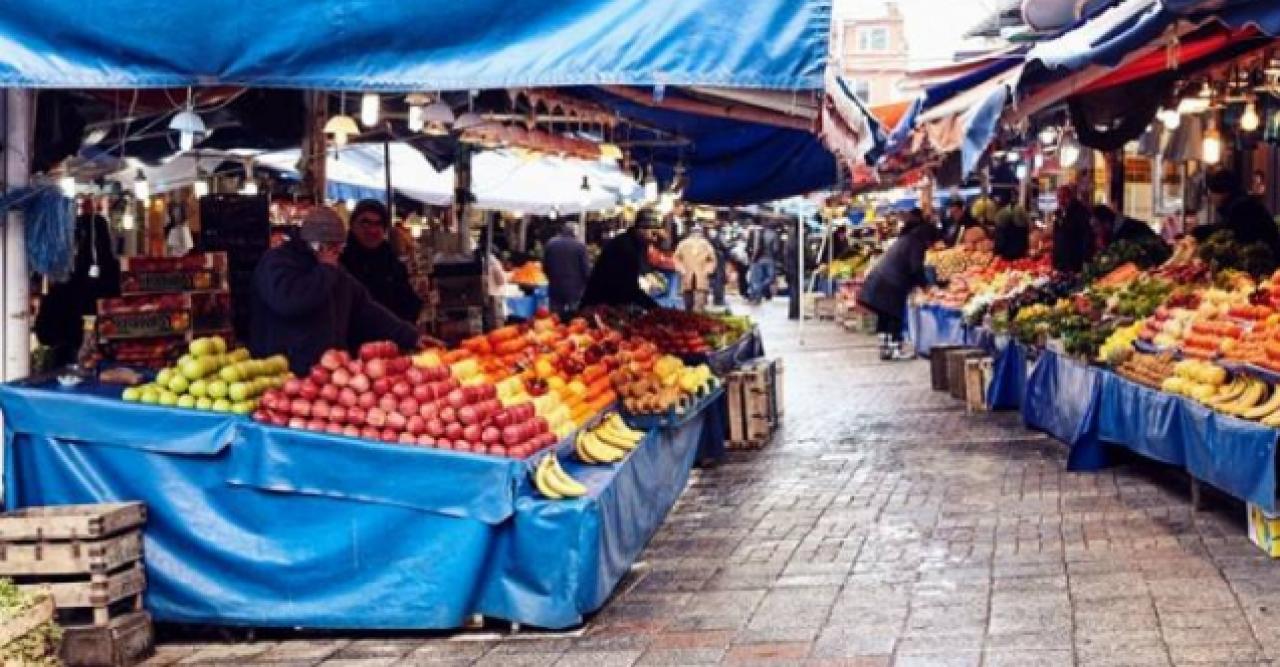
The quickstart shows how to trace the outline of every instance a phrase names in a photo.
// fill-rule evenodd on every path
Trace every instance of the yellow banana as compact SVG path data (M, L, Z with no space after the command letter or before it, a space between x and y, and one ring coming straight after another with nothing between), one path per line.
M553 454L547 454L549 461L548 470L545 476L549 487L566 498L574 498L584 496L587 492L587 487L576 480L563 470L557 457Z
M591 464L600 463L591 456L590 452L586 451L584 444L585 436L588 434L584 431L582 431L575 437L575 451L578 457L583 463Z
M633 449L637 446L638 441L627 438L618 434L606 426L595 430L593 434L599 441L609 446L628 451Z
M1273 427L1280 427L1280 411L1278 411L1262 419L1261 423L1266 426Z
M623 434L639 439L644 438L645 432L636 430L629 427L619 413L613 411L606 420L614 429Z
M1266 395L1265 393L1267 388L1264 382L1251 378L1249 381L1249 385L1243 394L1235 401L1223 407L1223 411L1231 415L1240 416L1250 409L1258 405Z
M1256 420L1260 420L1280 411L1280 388L1273 388L1270 399L1263 403L1244 412L1241 416L1247 419Z
M601 463L613 463L622 460L625 455L625 451L600 441L598 437L593 433L587 432L582 439L582 448L587 451L590 457Z
M560 499L564 497L551 487L550 483L547 478L547 474L549 470L547 457L544 457L538 464L535 469L534 478L535 485L537 489L541 494L549 499Z
M1238 376L1232 383L1221 388L1215 395L1204 402L1208 406L1220 409L1224 405L1228 404L1238 399L1243 395L1249 385Z

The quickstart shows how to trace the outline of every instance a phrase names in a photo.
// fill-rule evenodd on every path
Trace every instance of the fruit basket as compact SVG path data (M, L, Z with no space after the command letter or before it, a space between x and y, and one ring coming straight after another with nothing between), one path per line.
M723 385L717 380L711 389L700 396L691 400L683 400L673 406L664 413L643 415L624 412L627 424L633 428L641 430L668 429L678 428L703 411L704 408L719 398L724 392Z

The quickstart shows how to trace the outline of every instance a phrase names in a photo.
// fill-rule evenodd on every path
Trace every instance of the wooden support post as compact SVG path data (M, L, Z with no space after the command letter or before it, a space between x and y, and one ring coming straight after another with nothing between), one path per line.
M313 199L316 204L323 204L326 199L326 164L327 142L323 130L328 117L328 95L322 91L307 91L304 97L305 104L304 133L301 149L301 174L305 190Z

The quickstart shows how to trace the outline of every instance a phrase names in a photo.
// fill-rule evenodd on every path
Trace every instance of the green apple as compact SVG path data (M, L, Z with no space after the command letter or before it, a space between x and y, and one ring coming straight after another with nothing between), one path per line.
M160 392L153 388L144 389L139 401L145 404L158 404L160 397Z
M203 372L202 377L211 375L217 372L224 364L223 360L217 356L213 356L209 357L204 357L200 359Z
M244 347L234 349L228 356L232 363L247 361L251 358L250 352Z
M182 375L174 375L167 384L169 390L176 394L183 394L188 391L190 384L187 378Z
M158 403L163 406L170 407L176 406L178 398L177 395L169 391L164 391L160 393Z
M230 412L232 406L231 402L224 398L219 398L213 402L212 409L217 412Z
M222 368L219 372L219 377L227 383L231 383L238 382L244 378L237 365L229 365Z
M177 406L181 408L191 409L195 408L197 404L197 400L195 397L188 394L184 394L178 398Z
M201 397L197 399L196 406L197 409L206 411L211 410L213 406L213 402L210 398L206 397Z
M234 403L231 407L231 411L236 414L246 415L252 413L254 409L254 404L250 401L241 401Z
M174 368L180 369L188 362L196 358L190 354L183 354L178 360L175 364Z
M122 400L130 402L136 402L140 400L142 396L142 389L135 387L127 387L122 394Z
M250 395L249 385L243 382L235 382L229 385L227 395L233 402L244 402Z
M281 374L287 372L289 368L288 358L283 355L278 354L269 358L268 360L273 366L275 373Z
M220 379L209 382L207 388L207 393L210 398L217 399L221 399L227 397L228 387L228 383Z
M207 397L208 393L208 382L203 379L199 379L190 383L188 389L188 393L197 398Z
M158 373L155 381L158 385L167 386L174 375L174 371L169 368L163 368Z
M180 365L181 374L189 380L196 380L206 375L206 367L202 360L198 359L190 359Z
M214 336L210 338L211 343L214 348L215 353L222 354L227 351L227 342L220 336Z
M200 338L191 342L189 349L191 355L198 356L206 356L217 352L213 343L209 338Z

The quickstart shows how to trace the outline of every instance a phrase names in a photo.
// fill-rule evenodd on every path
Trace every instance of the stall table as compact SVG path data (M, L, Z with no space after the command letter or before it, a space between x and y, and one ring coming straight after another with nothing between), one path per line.
M132 404L109 398L119 390L90 386L69 390L22 384L0 387L0 403L6 419L6 507L138 500L147 503L150 518L146 527L147 607L158 621L265 627L392 629L451 629L478 614L538 627L569 628L600 607L657 528L684 487L704 430L705 415L699 413L671 430L653 432L620 464L585 468L563 458L565 467L591 490L583 499L546 502L530 486L527 462L432 449L390 445L271 427L233 416Z

